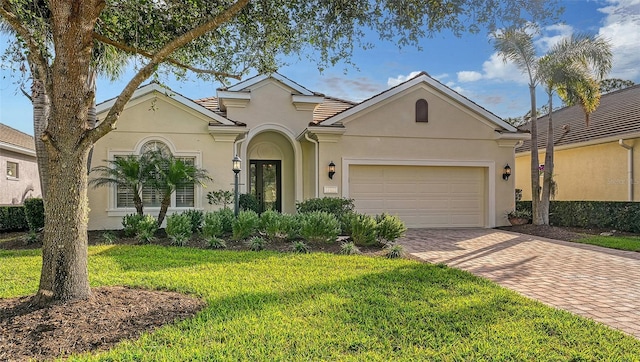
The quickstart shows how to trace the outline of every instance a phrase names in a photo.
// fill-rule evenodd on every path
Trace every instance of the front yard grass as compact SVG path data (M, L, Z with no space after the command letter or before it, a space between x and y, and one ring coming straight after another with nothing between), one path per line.
M239 252L156 246L101 245L89 247L91 286L124 285L143 288L173 290L198 296L207 302L207 307L192 319L166 326L135 341L125 341L110 351L89 355L72 356L69 360L152 361L292 361L296 360L397 361L423 360L436 361L486 361L597 360L634 361L640 356L640 341L587 319L550 308L463 271L407 260L325 254L289 254L269 252ZM0 251L0 297L7 298L33 294L36 290L41 259L39 250Z
M637 252L640 251L640 237L634 236L609 236L592 235L577 239L576 238L575 242L600 246L608 248Z

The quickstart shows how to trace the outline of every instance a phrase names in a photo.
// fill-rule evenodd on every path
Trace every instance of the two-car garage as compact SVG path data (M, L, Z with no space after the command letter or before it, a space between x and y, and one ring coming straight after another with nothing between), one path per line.
M483 227L487 226L487 182L487 167L396 165L350 164L347 178L349 197L354 199L356 208L359 212L370 214L380 214L384 212L399 216L408 227Z

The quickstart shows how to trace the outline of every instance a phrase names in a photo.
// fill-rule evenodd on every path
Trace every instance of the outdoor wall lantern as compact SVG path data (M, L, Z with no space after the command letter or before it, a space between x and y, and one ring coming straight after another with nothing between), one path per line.
M335 171L335 166L336 166L334 162L332 161L331 161L328 166L328 176L331 180L332 179L336 172Z
M235 174L234 187L234 215L237 217L239 213L239 196L238 192L239 186L239 173L241 170L241 164L242 160L236 155L232 160L232 169Z
M502 177L504 181L508 180L511 175L511 168L507 163L503 170L503 173Z

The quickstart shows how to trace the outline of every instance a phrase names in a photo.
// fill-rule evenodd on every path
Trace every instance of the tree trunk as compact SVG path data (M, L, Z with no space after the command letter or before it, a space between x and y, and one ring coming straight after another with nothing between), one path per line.
M171 192L167 195L165 194L161 203L161 207L159 213L157 223L158 221L158 227L160 227L165 217L171 202Z
M531 174L532 200L532 224L539 225L543 224L542 214L540 208L540 193L539 170L538 138L537 125L537 116L536 103L535 86L531 83L529 87L531 103Z
M548 124L547 139L543 177L542 198L540 208L544 226L549 224L550 199L551 191L551 184L554 168L553 158L554 160L554 137L552 119L552 103L553 95L551 90L547 90L549 97L549 107Z
M39 304L45 304L53 300L87 299L91 293L88 277L87 226L88 207L86 162L88 149L81 154L60 152L50 152L47 168L50 176L49 183L51 189L57 191L49 193L45 208L46 219L43 242L43 266L41 274L40 284L36 299Z
M93 89L93 97L92 101L91 106L88 111L87 124L87 128L91 129L95 128L97 121L97 113L95 96L97 88L96 79L97 81L97 70L92 67L91 71L87 80L89 89ZM91 146L88 156L87 161L87 170L88 174L91 170L91 166L93 153L93 146Z
M41 80L37 77L37 73L32 71L33 77L31 90L32 92L31 101L32 99L33 111L34 137L36 150L38 170L41 193L43 198L46 202L47 186L47 181L48 177L47 172L47 156L44 143L42 139L43 134L47 126L47 121L50 110L50 101L49 96L45 93L45 88Z

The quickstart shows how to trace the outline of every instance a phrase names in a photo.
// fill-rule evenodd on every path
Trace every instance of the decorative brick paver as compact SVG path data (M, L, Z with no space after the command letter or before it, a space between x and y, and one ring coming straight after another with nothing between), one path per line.
M510 289L554 307L566 310L592 319L640 338L640 253L622 251L491 229L410 229L400 242L410 254L430 263L443 263L451 267L458 268L492 280Z

